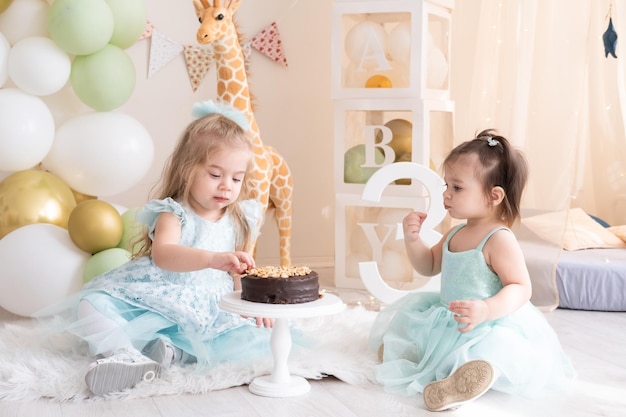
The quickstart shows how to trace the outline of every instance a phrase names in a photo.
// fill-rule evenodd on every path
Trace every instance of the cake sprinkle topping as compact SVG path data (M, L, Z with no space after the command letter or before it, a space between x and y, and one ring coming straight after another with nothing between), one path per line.
M309 267L301 266L265 266L251 269L245 271L245 275L254 275L258 276L262 278L288 278L294 276L303 276L311 273L311 269Z

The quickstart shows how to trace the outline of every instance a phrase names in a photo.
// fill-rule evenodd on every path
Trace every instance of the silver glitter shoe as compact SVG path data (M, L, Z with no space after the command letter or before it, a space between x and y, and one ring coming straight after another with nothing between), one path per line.
M141 353L151 359L160 364L164 368L169 368L175 361L176 348L170 343L162 338L158 337L147 344L144 348Z
M114 392L122 391L133 387L142 381L151 382L160 375L161 367L158 363L139 353L138 351L130 349L121 349L111 356L96 361L91 364L85 376L85 381L90 391L97 395L104 395Z
M447 378L427 384L423 393L424 402L428 410L433 411L442 411L457 407L473 400L483 395L492 386L494 373L492 367L488 362L481 360L474 360L466 363L461 366Z
M142 354L160 364L162 368L169 368L173 363L184 364L182 365L196 363L196 358L175 346L167 339L158 336L157 338L149 342L142 351Z

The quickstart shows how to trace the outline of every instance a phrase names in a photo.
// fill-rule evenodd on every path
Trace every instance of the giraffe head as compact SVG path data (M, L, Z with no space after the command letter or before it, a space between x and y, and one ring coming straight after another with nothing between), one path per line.
M242 0L213 0L213 6L210 0L192 0L197 15L200 23L200 27L197 32L197 41L201 44L209 44L225 36L234 24L233 17Z

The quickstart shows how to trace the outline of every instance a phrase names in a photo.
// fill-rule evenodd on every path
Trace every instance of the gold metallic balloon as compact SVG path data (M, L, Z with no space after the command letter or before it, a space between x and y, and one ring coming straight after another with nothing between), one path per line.
M13 0L0 0L0 14L2 13L12 4Z
M33 169L13 173L0 182L0 239L19 227L39 223L50 223L67 229L69 215L76 205L75 199L71 190L61 179L46 171Z
M78 204L83 201L93 199L97 199L97 197L95 196L90 195L82 193L73 189L71 189L73 193L77 204Z
M68 221L68 229L69 235L74 244L82 250L89 253L94 254L106 249L114 248L118 245L122 237L123 229L123 222L121 216L115 207L107 202L95 199L90 199L81 202L74 208L70 214Z

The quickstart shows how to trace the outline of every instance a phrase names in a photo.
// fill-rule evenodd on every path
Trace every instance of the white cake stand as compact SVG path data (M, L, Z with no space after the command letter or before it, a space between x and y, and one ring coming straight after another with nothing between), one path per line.
M287 363L292 344L291 336L288 326L288 318L301 318L334 314L340 312L345 308L345 304L336 296L332 294L323 294L318 300L306 303L296 304L270 304L250 302L241 299L241 291L225 294L219 303L219 307L226 311L245 316L271 318L275 319L270 339L270 347L272 352L274 364L271 375L258 377L249 385L249 390L254 394L267 397L289 397L301 395L310 391L310 385L306 379L299 376L290 375Z

